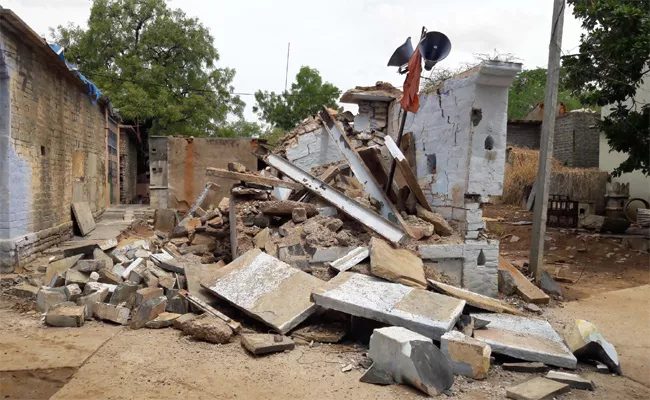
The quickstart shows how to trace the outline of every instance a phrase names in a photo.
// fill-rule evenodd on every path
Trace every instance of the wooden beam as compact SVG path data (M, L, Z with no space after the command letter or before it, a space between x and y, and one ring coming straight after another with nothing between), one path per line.
M206 175L216 177L252 183L262 185L276 187L282 187L297 190L303 189L303 186L292 181L287 181L246 173L242 173L216 168L206 168Z

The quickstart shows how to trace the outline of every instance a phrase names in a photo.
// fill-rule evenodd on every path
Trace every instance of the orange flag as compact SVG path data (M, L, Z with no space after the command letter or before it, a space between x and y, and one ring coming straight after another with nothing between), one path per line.
M403 91L403 95L400 101L402 108L406 111L413 113L417 113L419 106L419 99L418 95L419 89L420 79L422 68L421 60L422 58L418 47L413 54L408 63L408 72L404 84Z

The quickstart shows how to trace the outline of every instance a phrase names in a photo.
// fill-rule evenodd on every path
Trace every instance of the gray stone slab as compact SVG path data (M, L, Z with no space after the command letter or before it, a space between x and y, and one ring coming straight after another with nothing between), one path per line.
M241 334L241 345L254 355L261 355L295 349L295 343L290 338L281 335L267 334Z
M442 335L453 328L465 305L465 301L444 295L391 282L370 276L347 272L338 275L327 283L321 290L314 291L312 298L317 305L327 308L393 325L404 327L438 341Z
M83 254L79 254L56 261L48 265L46 271L43 281L45 284L49 284L54 276L58 273L64 272L74 266L83 256Z
M96 224L93 217L92 212L87 202L77 202L72 204L72 210L78 227L80 232L83 236L87 235L96 228Z
M478 313L471 316L491 322L485 329L474 331L474 337L490 345L494 353L502 354L527 361L538 362L563 368L576 369L577 360L559 336L547 321L504 314Z
M270 326L282 334L287 332L299 324L316 311L317 307L310 299L311 292L321 287L325 282L313 276L299 270L257 249L253 249L247 252L229 264L217 271L217 277L207 281L201 281L201 285L220 298L225 300L255 318Z
M568 373L560 371L551 371L547 373L546 378L569 385L571 388L584 390L595 391L595 385L593 381L586 379L579 375L575 374Z
M320 248L315 251L311 258L310 263L323 263L332 262L345 256L351 251L355 249L354 247L331 247L329 248Z
M536 377L513 387L508 388L506 392L506 397L515 400L549 400L554 399L557 395L571 391L568 385L564 384L540 377Z
M348 270L362 261L369 257L370 252L368 247L357 247L346 254L342 257L336 260L329 263L330 267L340 272L344 272Z

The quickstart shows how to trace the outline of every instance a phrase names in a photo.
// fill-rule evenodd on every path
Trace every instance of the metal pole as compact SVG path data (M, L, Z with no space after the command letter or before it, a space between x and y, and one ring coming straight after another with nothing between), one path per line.
M533 219L532 243L529 266L535 277L535 281L539 284L543 268L543 255L547 216L547 211L552 163L554 130L557 108L557 101L564 16L565 0L554 0L549 51L547 75L542 127L542 137L539 158L539 167L536 181L537 185Z
M285 79L285 86L284 90L285 92L287 91L288 79L288 68L289 64L290 48L290 42L288 43L287 58L286 64Z
M396 160L393 158L389 172L388 179L385 185L384 190L386 194L390 194L390 189L392 184L396 168ZM402 138L408 111L402 109L403 113L397 138L396 143L397 147L399 148Z

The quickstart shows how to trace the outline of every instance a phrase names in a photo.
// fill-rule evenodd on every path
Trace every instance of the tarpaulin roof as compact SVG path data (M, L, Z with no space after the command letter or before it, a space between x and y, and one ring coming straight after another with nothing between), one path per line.
M102 93L93 82L87 79L83 74L79 72L76 66L67 61L64 55L64 48L56 44L49 43L50 48L64 61L69 70L74 72L88 87L88 95L92 103L96 104L97 100L102 97Z

